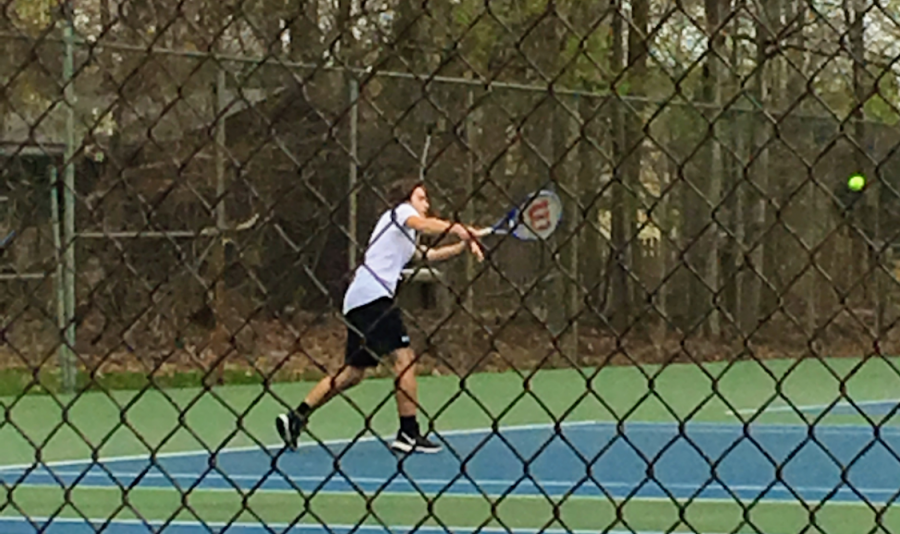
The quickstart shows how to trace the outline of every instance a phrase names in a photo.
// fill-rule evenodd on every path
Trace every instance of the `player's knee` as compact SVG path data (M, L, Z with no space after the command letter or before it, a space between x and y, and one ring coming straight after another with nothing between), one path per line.
M345 373L345 379L349 387L350 386L354 386L360 383L364 377L365 373L365 368L351 366L346 368Z
M407 372L414 369L416 360L414 351L410 348L404 348L396 351L396 361L395 365L399 373Z

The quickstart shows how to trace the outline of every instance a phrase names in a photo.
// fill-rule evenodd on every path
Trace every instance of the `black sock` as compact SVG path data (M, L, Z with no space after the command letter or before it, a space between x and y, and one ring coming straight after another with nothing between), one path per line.
M414 437L418 435L419 431L418 425L415 416L400 416L400 430L405 434L411 437Z
M299 415L304 417L309 415L311 413L312 409L306 402L302 402L298 407L296 411Z

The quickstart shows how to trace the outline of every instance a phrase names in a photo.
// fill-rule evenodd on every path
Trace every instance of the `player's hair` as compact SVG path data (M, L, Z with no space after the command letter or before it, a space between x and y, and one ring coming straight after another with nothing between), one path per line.
M393 207L409 200L416 189L420 187L425 188L425 183L418 177L405 177L397 180L388 185L386 199Z

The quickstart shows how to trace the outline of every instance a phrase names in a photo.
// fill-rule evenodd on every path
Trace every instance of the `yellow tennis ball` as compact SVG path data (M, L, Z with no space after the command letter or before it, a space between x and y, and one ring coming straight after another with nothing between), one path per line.
M862 190L865 186L866 182L865 178L859 174L855 174L849 178L847 184L849 189L853 191L858 191Z

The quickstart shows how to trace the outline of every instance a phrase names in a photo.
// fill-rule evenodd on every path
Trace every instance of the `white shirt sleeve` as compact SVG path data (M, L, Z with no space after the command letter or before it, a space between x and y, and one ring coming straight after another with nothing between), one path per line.
M394 209L394 223L405 227L407 220L412 216L417 216L419 215L415 208L414 209L410 203L402 203Z

